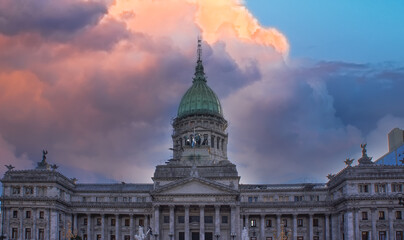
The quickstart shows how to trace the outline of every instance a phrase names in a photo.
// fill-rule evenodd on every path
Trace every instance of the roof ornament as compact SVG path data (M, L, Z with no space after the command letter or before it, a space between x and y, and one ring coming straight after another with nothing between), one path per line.
M354 159L349 158L345 158L347 159L343 162L349 167L351 167L352 163L353 163Z
M7 168L8 169L7 172L13 170L15 167L14 166L10 164L11 165L5 165Z
M364 164L373 164L372 159L372 157L370 157L367 155L367 151L366 149L367 143L364 143L360 145L362 149L362 156L359 160L358 158L359 165Z
M195 75L193 79L193 82L197 81L201 81L206 82L206 76L205 78L204 68L202 62L202 40L200 36L198 36L197 53L197 64L195 68Z
M198 62L201 61L202 51L202 46L201 44L202 40L200 35L198 35L198 46L197 50L198 60L197 60Z
M48 151L44 149L42 152L42 161L37 163L37 165L36 169L47 170L49 170L51 167L51 165L47 163L46 158L47 160L47 157Z

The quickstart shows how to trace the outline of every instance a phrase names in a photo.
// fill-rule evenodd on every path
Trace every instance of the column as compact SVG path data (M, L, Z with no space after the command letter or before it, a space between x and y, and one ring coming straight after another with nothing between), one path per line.
M35 208L32 209L33 223L33 228L31 233L31 237L32 239L36 239L37 237L37 228L36 221L38 216L37 215L37 209Z
M293 214L293 231L292 238L293 240L297 240L297 214Z
M395 236L394 238L394 219L393 208L389 208L388 211L389 230L388 234L389 236L388 240L394 240Z
M371 235L370 239L374 239L375 240L377 239L376 222L377 220L376 209L371 209L371 222L372 228Z
M25 239L24 238L23 234L24 236L23 221L24 216L23 212L24 214L24 209L22 208L20 208L20 226L19 239L21 240Z
M134 234L134 226L133 221L134 215L132 214L129 215L130 219L130 240L133 240ZM143 229L147 231L147 228L145 228Z
M245 215L245 223L244 224L248 234L249 230L249 215Z
M280 238L281 230L281 215L279 214L276 215L277 232L277 236L275 236L279 239Z
M116 218L115 223L115 236L116 240L117 240L121 239L119 238L120 234L120 228L119 223L120 225L119 220L119 214L115 214L115 220Z
M310 213L309 216L309 238L310 240L313 239L313 214Z
M184 238L185 240L189 240L189 205L186 205L184 206L185 210L185 214L184 214L185 221L184 228L185 226L184 234Z
M174 212L175 208L174 210L174 205L170 205L169 209L170 213L169 220L170 231L169 233L171 237L170 236L170 240L176 239L175 238L175 230L174 225L175 219Z
M353 227L354 225L353 218L353 214L351 210L348 210L344 215L344 233L345 239L354 239L354 231Z
M159 228L159 205L155 205L154 208L154 225L155 229L154 230L155 240L158 240L159 238L160 229Z
M236 234L235 227L236 220L235 213L235 205L232 205L230 206L231 210L231 225L230 234Z
M215 235L220 235L220 205L215 205Z
M204 216L204 205L201 205L199 206L200 210L200 240L205 240L205 233Z
M327 214L325 216L325 240L330 240L330 219L329 221L330 216L331 215Z
M359 222L359 209L356 209L355 212L355 239L360 240Z
M104 239L108 239L106 238L105 237L105 214L101 214L101 238Z
M149 225L149 215L148 214L144 216L144 228L147 229L148 229Z
M260 232L261 240L266 240L265 237L265 214L261 214L260 219Z
M237 236L236 236L235 240L241 240L241 236L240 221L240 205L236 205L236 213L235 211L236 219L236 232Z
M91 218L91 214L87 214L87 240L91 240L92 239L91 236L92 236L91 229L91 221L92 223Z
M76 232L78 235L78 218L77 213L75 213L73 219L74 223L73 224L73 231L74 235Z

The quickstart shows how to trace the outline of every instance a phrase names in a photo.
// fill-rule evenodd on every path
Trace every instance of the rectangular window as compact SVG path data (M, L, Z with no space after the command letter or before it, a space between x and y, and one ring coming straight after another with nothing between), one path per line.
M208 224L214 223L213 222L213 216L205 216L204 219L205 217L204 222Z
M251 219L250 222L250 227L256 227L256 219Z
M31 228L26 228L25 231L25 239L31 239Z
M282 219L282 223L284 227L287 227L287 219Z
M101 240L101 234L97 234L96 238L97 240Z
M144 224L144 220L143 219L139 219L139 226L142 226L143 228Z
M396 234L396 240L404 240L403 231L397 231Z
M403 184L401 183L392 183L392 192L403 192Z
M97 226L101 226L102 222L102 219L101 218L97 218L97 223L96 221Z
M303 227L303 219L299 218L298 220L297 218L297 226L299 227Z
M18 229L16 228L12 228L12 239L18 239Z
M298 235L297 240L304 240L303 236L299 236Z
M44 229L38 229L38 240L44 240Z
M397 220L401 220L402 218L402 212L400 211L396 211L395 214Z
M169 216L165 215L167 216L163 216L163 223L169 223Z
M361 239L364 240L369 240L369 232L365 231L363 231L361 235L362 236Z
M183 232L179 232L178 240L185 240L185 233Z
M115 226L116 222L115 218L112 218L110 224L111 226Z
M88 224L88 220L89 219L85 218L83 220L83 225L87 226L86 225Z
M375 192L378 193L385 193L386 191L386 184L376 184L374 185L375 187Z
M125 235L124 238L124 240L130 240L130 235Z
M369 191L369 184L360 184L358 185L359 187L359 192L362 193L368 193Z
M26 211L26 218L31 218L31 211Z
M379 234L379 240L386 240L386 232L384 231L380 231Z
M33 193L33 187L29 186L30 187L25 187L25 194L28 195L32 195Z
M18 211L14 210L13 213L13 218L18 218Z
M125 226L130 226L130 219L129 218L125 218L124 223Z
M222 216L222 224L227 224L228 222L228 216Z
M313 240L319 240L319 236L313 236Z
M20 187L12 187L12 194L16 195L20 194Z
M253 202L253 197L248 197L248 202L251 203Z
M192 223L199 223L200 221L200 217L198 216L190 216L189 218L189 222Z
M362 212L362 220L368 220L368 212Z
M294 199L295 202L298 202L303 201L304 197L305 196L295 196Z
M314 218L313 221L313 227L318 227L319 225L319 219L318 218Z
M266 219L266 224L265 224L267 228L272 227L272 221L270 219Z
M385 220L385 215L384 211L379 211L379 220Z
M185 217L183 216L178 216L178 223L179 223L183 224L185 221Z
M44 219L44 211L40 211L39 214L39 219Z
M212 136L211 137L211 148L214 148L214 138L216 137Z

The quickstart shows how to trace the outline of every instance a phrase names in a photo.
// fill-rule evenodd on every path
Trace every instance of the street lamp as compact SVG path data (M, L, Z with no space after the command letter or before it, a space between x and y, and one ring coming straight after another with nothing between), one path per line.
M234 233L231 233L232 240L234 240L235 236L236 238L236 233L232 232Z
M404 200L403 202L404 198L403 200L403 194L399 193L401 194L398 194L398 198L399 202L398 204L404 206Z

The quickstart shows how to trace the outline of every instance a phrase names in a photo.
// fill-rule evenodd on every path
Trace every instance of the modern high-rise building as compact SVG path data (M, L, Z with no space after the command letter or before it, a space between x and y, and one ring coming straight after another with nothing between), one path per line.
M44 150L43 158L35 169L21 170L9 166L1 181L3 185L1 204L2 215L1 234L7 239L34 239L59 240L77 236L87 240L142 240L142 228L149 240L275 240L283 236L294 240L356 240L375 239L403 240L404 222L404 206L399 204L399 194L403 192L404 178L404 166L402 162L388 165L376 164L367 156L366 145L362 145L362 156L356 165L348 158L345 168L333 175L328 176L328 182L320 184L301 183L295 184L241 184L236 165L229 160L227 154L228 135L227 131L228 123L224 117L219 98L207 84L200 52L202 48L198 43L198 57L192 84L181 100L176 117L173 122L173 159L156 167L151 184L122 183L108 184L82 184L58 172L55 165L49 164ZM392 147L389 152L395 151L402 142L402 130L394 130L388 137Z

